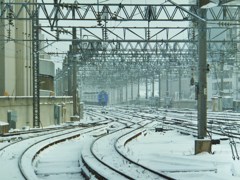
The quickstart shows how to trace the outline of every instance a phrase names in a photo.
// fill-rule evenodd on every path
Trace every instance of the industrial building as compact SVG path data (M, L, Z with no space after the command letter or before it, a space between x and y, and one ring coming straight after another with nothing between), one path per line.
M0 112L1 120L5 122L14 122L10 128L21 128L25 126L33 127L33 105L32 101L33 93L33 42L33 28L32 20L18 20L14 19L14 13L20 11L23 1L17 0L14 5L10 5L10 9L7 12L7 18L1 18L1 27L0 34L1 38L0 45L0 105ZM38 65L39 73L39 98L41 102L42 109L40 113L42 114L44 120L41 122L41 126L45 126L55 124L55 119L56 113L53 111L55 106L61 105L61 110L58 114L62 114L60 122L70 119L72 108L71 101L68 97L60 99L51 99L55 94L54 82L55 72L55 66L50 56L43 50L46 44L44 35L39 28L38 32L39 34L39 67ZM28 12L24 11L18 14L18 18L21 19L28 18ZM33 11L33 7L29 6L29 12ZM4 8L1 3L1 12L4 12ZM33 0L28 2L30 3L36 2ZM10 115L14 114L14 118ZM63 115L63 108L65 113ZM44 106L47 107L45 110Z

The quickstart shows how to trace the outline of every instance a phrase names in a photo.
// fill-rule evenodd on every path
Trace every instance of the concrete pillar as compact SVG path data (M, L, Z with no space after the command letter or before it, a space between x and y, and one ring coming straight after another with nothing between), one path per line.
M195 154L200 154L198 153L206 152L211 153L211 147L212 145L211 140L201 140L197 139L199 140L195 140Z

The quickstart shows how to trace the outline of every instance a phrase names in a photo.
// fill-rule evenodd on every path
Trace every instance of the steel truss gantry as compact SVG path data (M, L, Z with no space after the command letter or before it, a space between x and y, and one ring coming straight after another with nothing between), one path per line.
M33 80L33 127L35 127L39 128L41 123L40 118L40 89L39 70L39 29L37 28L39 25L39 17L38 10L34 10L33 12L32 23L32 40L33 38L32 45L32 62Z
M0 4L1 8L0 19L8 21L21 21L23 20L32 21L32 25L33 57L33 117L34 127L40 127L39 98L39 45L40 41L51 42L67 41L72 42L77 41L78 46L78 50L82 57L89 57L84 60L91 64L91 59L94 57L89 56L89 52L95 52L96 55L102 54L106 57L106 54L114 54L119 56L131 54L132 57L137 54L151 55L162 54L157 57L164 60L169 59L173 59L177 56L170 57L171 52L179 52L178 56L188 59L193 57L197 49L197 39L198 35L197 31L198 25L198 21L194 15L198 14L198 6L191 4L182 4L178 6L170 3L156 4L89 4L76 1L73 3L62 3L62 0L56 0L52 3L48 3L43 0L37 3L25 2L3 2ZM208 15L205 20L212 26L207 26L208 46L208 51L227 51L234 48L239 41L239 36L237 33L234 38L222 40L218 38L221 34L231 32L231 28L238 26L240 7L236 6L223 6L213 9L205 9ZM42 40L38 37L38 30L41 30L50 37ZM72 39L72 29L75 28L80 33L76 39ZM139 22L146 23L136 27L128 24L128 22ZM13 42L22 41L27 39L18 39L10 38ZM163 24L167 22L171 23L171 26L167 27ZM190 27L185 23L190 21L193 25ZM218 33L213 36L212 32L218 29ZM179 27L174 27L176 22L180 23ZM109 22L115 22L120 23L117 25ZM7 40L0 38L1 42ZM194 50L189 54L189 49ZM24 13L26 16L19 16ZM83 38L88 35L88 39ZM158 61L153 61L153 64Z
M147 20L156 21L191 21L195 18L188 12L197 15L198 7L194 4L180 4L181 7L169 3L155 4L95 4L83 3L76 1L73 3L64 3L60 0L56 0L56 2L50 3L43 1L39 3L23 2L5 2L1 3L1 7L2 11L0 18L6 18L5 14L10 12L15 5L19 7L17 11L13 12L13 19L26 20L30 20L33 16L32 7L36 7L39 12L43 16L38 18L41 20L48 21L50 26L55 27L57 21L62 20L90 20L94 21L98 20L102 20L101 16L106 12L110 15L107 18L108 21L149 21ZM205 20L209 22L214 21L214 22L223 21L230 21L237 22L238 16L240 10L240 6L229 5L227 6L221 6L217 9L205 9L208 16ZM20 14L24 12L27 16L25 17L21 17ZM184 11L184 9L188 10L189 12ZM224 16L225 13L228 16Z

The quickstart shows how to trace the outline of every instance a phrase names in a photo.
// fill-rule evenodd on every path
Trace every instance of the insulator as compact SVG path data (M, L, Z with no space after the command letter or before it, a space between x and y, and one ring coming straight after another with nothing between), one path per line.
M104 30L104 39L107 40L108 38L107 30L105 28Z
M100 13L98 13L96 18L97 18L98 25L101 26L102 25L101 22L102 22L101 18Z
M56 30L56 38L59 39L59 32L60 31Z
M195 40L195 30L193 28L192 35L192 40Z
M7 37L9 41L11 37L11 30L9 28L7 31L8 35Z
M147 34L147 38L149 41L150 37L150 30L148 28Z

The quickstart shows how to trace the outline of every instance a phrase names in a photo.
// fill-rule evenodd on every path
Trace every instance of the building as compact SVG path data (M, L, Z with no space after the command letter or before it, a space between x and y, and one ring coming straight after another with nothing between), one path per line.
M51 61L51 57L44 51L44 45L45 47L44 41L41 41L40 45L39 46L40 50L39 59L39 72L40 90L40 96L50 96L55 95L54 90L55 90L54 85L55 69L55 65L53 61ZM41 32L40 30L39 39L44 39L45 37Z
M1 25L0 35L2 40L0 42L0 96L6 95L19 96L28 96L32 94L32 79L31 81L32 73L32 59L31 52L32 46L31 41L10 41L14 39L18 39L31 40L32 36L32 26L31 21L15 21L10 18L7 20L0 20L0 27ZM13 7L13 10L16 10L20 7ZM19 16L23 17L26 15L22 14ZM21 2L18 0L16 0L16 2Z
M0 20L0 34L1 38L0 45L0 96L31 96L33 91L32 84L32 41L30 41L32 38L32 21L28 20L12 20L10 17L9 20ZM42 59L40 62L40 88L43 88L43 90L47 90L54 91L53 85L54 73L54 66L53 62L50 62L50 57L42 51L40 54L40 59ZM13 6L13 11L18 11L16 10L21 7ZM26 16L23 12L19 17L24 17ZM45 38L40 33L40 38ZM21 2L23 1L17 0L14 2ZM40 44L40 49L44 45ZM34 0L29 1L33 2Z

